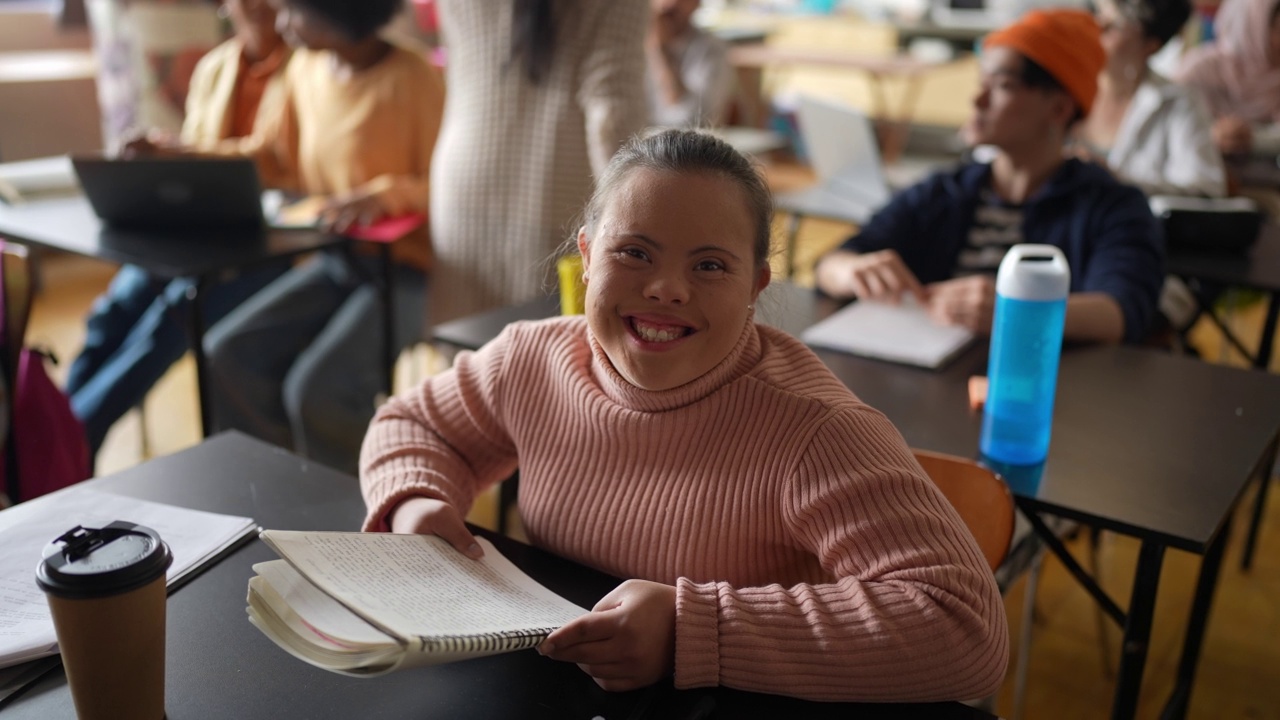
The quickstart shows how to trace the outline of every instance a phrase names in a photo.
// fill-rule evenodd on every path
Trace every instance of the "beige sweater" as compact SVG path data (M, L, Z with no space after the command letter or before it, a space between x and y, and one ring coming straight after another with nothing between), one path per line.
M233 38L207 52L197 64L191 77L181 135L183 144L203 148L211 147L231 136L232 105L240 78L243 43ZM281 112L285 99L284 70L287 66L287 60L268 81L258 106L255 127L267 118L274 118Z
M647 0L558 0L554 5L556 32L551 71L539 86L528 82L522 61L510 63L512 0L439 0L437 4L448 61L446 68L449 97L432 173L431 226L436 258L428 310L436 323L494 307L529 300L542 289L552 251L576 229L570 226L591 192L592 180L624 140L648 124L642 44L649 6Z
M442 498L465 513L478 493L520 468L519 511L535 545L617 576L663 582L677 587L675 680L677 687L722 686L822 700L895 701L983 697L999 688L1008 658L1006 617L991 571L962 521L918 466L900 435L883 415L857 400L800 341L771 328L748 324L732 354L709 373L688 385L662 392L641 391L618 375L579 317L513 325L480 352L460 354L453 368L383 406L364 441L361 481L369 512L365 529L386 530L386 513L407 496Z

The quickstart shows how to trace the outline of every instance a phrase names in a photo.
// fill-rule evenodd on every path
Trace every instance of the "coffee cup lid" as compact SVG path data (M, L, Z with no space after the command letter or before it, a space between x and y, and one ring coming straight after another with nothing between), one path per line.
M153 529L125 521L117 521L100 528L75 527L45 546L36 574L37 583L48 594L67 598L88 598L118 594L141 587L163 576L172 562L170 549Z

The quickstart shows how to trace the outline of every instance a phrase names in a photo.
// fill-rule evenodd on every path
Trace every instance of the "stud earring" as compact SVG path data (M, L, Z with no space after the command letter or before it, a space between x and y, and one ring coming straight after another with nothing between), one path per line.
M584 270L581 277L582 281L584 284L588 282L588 273Z

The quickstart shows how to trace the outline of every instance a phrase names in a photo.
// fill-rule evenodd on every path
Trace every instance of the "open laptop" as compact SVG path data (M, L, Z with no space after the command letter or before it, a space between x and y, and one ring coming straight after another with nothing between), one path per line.
M74 156L72 163L84 192L97 215L111 227L130 229L201 229L235 227L239 226L257 228L263 225L262 195L256 168L252 160L245 158L161 158L115 159L98 156Z
M819 181L817 186L798 192L781 194L776 198L779 209L804 215L831 218L861 224L890 200L892 193L883 168L878 144L869 118L858 110L840 103L808 96L800 96L797 111L797 119L801 138Z

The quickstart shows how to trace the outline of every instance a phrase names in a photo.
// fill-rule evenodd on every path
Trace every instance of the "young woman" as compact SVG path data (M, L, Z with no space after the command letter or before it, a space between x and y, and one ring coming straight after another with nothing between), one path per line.
M1280 4L1273 0L1224 0L1215 20L1215 42L1194 49L1184 57L1175 79L1204 93L1215 118L1213 133L1216 144L1223 153L1236 154L1248 152L1254 144L1254 128L1280 123Z
M87 321L85 346L70 368L66 388L74 411L84 426L91 450L95 455L113 424L139 403L167 371L189 349L189 339L180 319L187 312L188 294L196 282L191 278L163 279L151 275L137 266L126 265L117 272L106 293L96 300ZM291 52L274 28L276 16L266 0L227 0L220 5L234 29L234 36L202 57L192 75L181 136L187 147L209 149L226 140L250 136L259 120L278 116L284 99L284 69ZM205 291L202 308L207 322L213 323L288 270L287 261L226 274ZM126 150L147 150L152 143L141 138Z
M337 230L383 217L427 211L429 171L443 107L443 85L439 74L420 53L385 42L377 33L401 7L399 0L270 0L277 10L280 33L296 49L286 75L286 99L282 113L248 139L223 145L219 151L255 156L266 184L331 197L324 220ZM382 386L380 304L375 279L380 266L375 255L356 251L328 252L279 278L213 327L206 338L218 427L234 428L295 450L330 466L355 472L362 435L373 415L376 394ZM395 265L395 347L403 347L421 337L430 244L425 230L397 241L391 249Z
M1185 24L1192 10L1188 0L1101 0L1096 13L1107 60L1098 80L1098 92L1091 112L1078 126L1074 139L1081 156L1102 163L1123 181L1136 185L1149 195L1192 195L1218 197L1226 195L1226 175L1222 157L1212 139L1212 117L1198 90L1171 83L1148 67L1148 62Z
M585 265L587 315L512 326L479 352L461 354L453 368L383 406L364 441L361 482L369 511L366 530L435 533L474 557L479 551L461 520L478 493L521 468L520 511L531 540L543 549L628 579L587 614L552 634L539 649L553 659L577 663L607 690L643 687L673 673L678 688L719 685L814 699L879 701L972 698L997 690L1007 661L1007 628L1000 596L972 538L884 416L860 402L797 339L753 321L755 299L767 283L771 196L747 161L722 142L694 132L673 130L625 144L602 175L577 240Z

